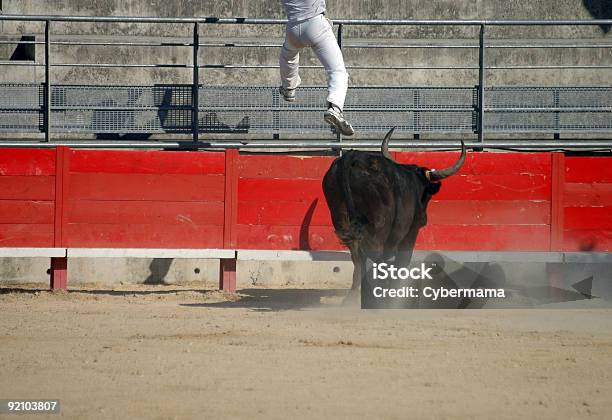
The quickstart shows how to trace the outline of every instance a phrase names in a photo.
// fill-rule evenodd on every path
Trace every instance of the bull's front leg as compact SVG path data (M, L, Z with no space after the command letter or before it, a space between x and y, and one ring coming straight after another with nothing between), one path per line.
M360 254L357 246L350 246L351 257L354 267L352 279L352 284L348 294L345 298L343 302L345 304L353 304L359 302L360 293L359 293L363 275L364 269L365 260Z

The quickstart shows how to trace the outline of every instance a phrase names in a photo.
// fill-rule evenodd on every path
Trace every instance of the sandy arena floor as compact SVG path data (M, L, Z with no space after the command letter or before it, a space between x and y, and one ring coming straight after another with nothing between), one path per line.
M130 286L123 290L94 288L87 291L64 293L36 292L27 288L0 290L0 398L60 399L62 417L78 419L93 418L201 419L206 418L396 418L400 419L455 418L612 418L612 309L567 310L532 309L454 311L428 310L365 311L339 306L341 291L319 290L251 289L232 297L187 286Z

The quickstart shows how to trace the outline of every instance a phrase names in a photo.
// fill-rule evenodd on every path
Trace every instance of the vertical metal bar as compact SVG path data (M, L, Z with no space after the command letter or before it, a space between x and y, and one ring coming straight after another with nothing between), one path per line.
M420 107L420 92L418 88L413 89L413 104L415 108L413 115L413 138L416 140L420 139L420 122L421 114L418 110Z
M337 39L338 45L341 51L342 51L343 45L343 24L339 24L338 27L337 35ZM337 140L339 144L342 140L342 135L338 130L337 135ZM344 150L340 147L338 150L338 155L342 157L343 151Z
M479 48L479 82L478 89L479 93L478 98L478 110L479 114L478 123L478 141L482 143L484 140L484 122L485 114L484 110L485 104L485 71L486 67L485 58L485 25L480 25Z
M45 72L44 95L44 123L45 141L48 142L50 141L50 130L51 122L50 124L51 108L51 96L50 73L50 22L48 19L45 23Z
M555 129L554 136L553 134L555 140L559 140L560 138L560 113L558 109L559 109L560 105L560 93L558 89L555 89L553 95L553 102L554 106L557 110L554 113L554 119Z
M199 38L199 25L196 21L194 25L193 38L193 69L192 76L193 74L192 93L192 133L193 141L197 142L199 138L199 65L198 56L200 39Z
M280 93L278 88L272 89L272 105L273 109L272 114L272 120L273 124L272 131L273 139L277 140L280 139Z

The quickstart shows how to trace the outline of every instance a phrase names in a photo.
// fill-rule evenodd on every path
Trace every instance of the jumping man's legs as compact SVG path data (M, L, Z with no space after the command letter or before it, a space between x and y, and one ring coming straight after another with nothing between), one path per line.
M284 43L282 47L279 60L281 83L280 91L284 98L289 101L295 100L295 89L300 85L301 81L299 74L299 52L304 46L296 36L296 25L288 24L286 30L286 35Z
M311 35L312 47L319 60L325 68L327 74L328 94L327 98L328 106L328 110L324 112L324 118L327 123L333 126L340 132L345 135L353 135L354 131L352 127L344 117L342 112L348 87L348 74L345 67L342 52L338 45L330 23L323 15L311 19L307 32Z
M327 75L328 93L327 97L328 107L324 114L325 121L336 128L341 134L352 135L354 131L351 125L345 120L342 112L348 87L348 74L345 67L343 57L329 22L323 15L319 15L305 21L287 24L285 41L281 50L279 62L280 67L281 83L280 91L286 101L295 101L295 89L302 83L298 73L299 67L299 53L301 49L308 46L312 47L319 60L325 68Z

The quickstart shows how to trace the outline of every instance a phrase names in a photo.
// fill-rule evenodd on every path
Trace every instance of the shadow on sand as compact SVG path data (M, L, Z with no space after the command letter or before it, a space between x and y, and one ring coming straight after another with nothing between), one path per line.
M77 288L66 291L52 291L47 288L33 288L11 287L0 287L0 295L13 293L16 294L27 294L48 293L46 292L55 293L73 294L96 295L121 296L137 296L160 295L171 295L182 292L198 293L204 295L215 293L217 291L205 289L189 289L147 290L115 290L93 289L77 289Z
M191 288L187 289L168 288L170 289L142 290L130 290L76 289L58 292L67 295L114 296L136 297L141 296L156 296L172 295L182 293L195 293L201 295L203 299L211 298L216 300L212 302L190 303L179 304L183 307L219 308L245 308L257 311L273 311L296 310L325 306L339 306L347 293L347 289L246 289L238 290L236 294L226 294L222 301L217 301L216 297L221 297L220 292L216 290ZM17 294L32 295L49 292L49 289L41 288L9 287L0 287L0 295L9 294ZM329 303L321 301L329 298Z
M326 306L326 303L322 303L322 298L332 299L340 304L347 292L347 289L243 289L238 291L237 299L233 301L229 301L205 303L183 304L180 306L191 307L216 308L247 308L256 311L274 311L297 310L315 307Z

